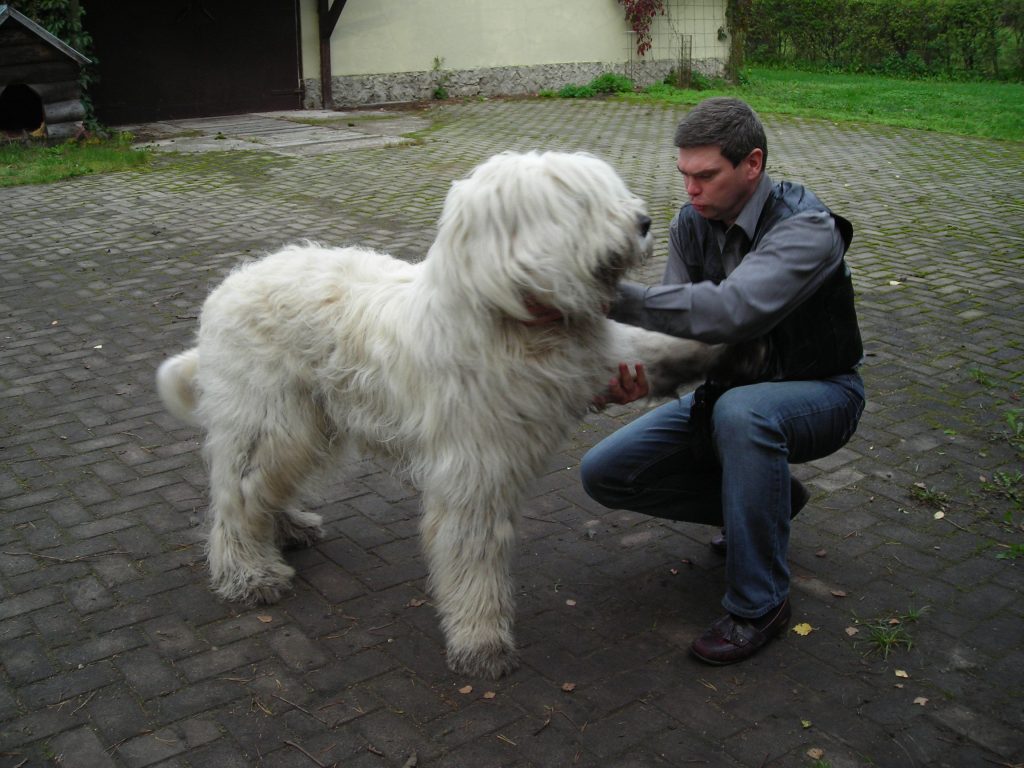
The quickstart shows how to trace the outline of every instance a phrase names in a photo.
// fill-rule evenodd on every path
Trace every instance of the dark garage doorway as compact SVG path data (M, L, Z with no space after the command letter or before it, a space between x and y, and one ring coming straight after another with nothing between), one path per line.
M86 27L93 37L99 79L89 88L99 121L111 125L144 121L301 108L301 75L297 0L253 0L243 3L231 0L162 0L156 3L133 0L83 0Z

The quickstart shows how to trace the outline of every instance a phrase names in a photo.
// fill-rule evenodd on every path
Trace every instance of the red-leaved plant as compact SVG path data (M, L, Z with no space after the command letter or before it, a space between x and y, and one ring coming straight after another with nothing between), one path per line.
M654 16L665 14L664 0L619 0L620 4L624 6L626 13L626 18L636 35L637 53L641 57L652 48L651 26Z

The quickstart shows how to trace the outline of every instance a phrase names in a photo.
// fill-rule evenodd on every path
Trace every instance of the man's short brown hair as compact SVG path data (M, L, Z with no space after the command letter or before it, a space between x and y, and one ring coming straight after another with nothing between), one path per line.
M674 143L677 148L690 148L702 146L718 146L723 156L735 167L755 149L762 149L764 163L767 157L767 142L764 128L755 112L742 100L724 97L713 97L700 102L683 118L676 128Z

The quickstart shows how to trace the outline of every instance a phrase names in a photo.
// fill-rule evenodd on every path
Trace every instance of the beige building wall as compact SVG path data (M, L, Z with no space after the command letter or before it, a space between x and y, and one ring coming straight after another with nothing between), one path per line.
M709 74L720 72L729 44L719 38L718 29L725 24L725 0L665 0L668 15L655 18L653 50L640 60L621 5L615 0L348 0L331 39L332 83L336 103L369 103L430 98L440 84L452 96L535 92L544 88L556 89L568 83L583 84L604 71L620 71L639 81L657 79L679 62L681 51L688 51L694 67ZM300 0L303 68L309 105L314 107L319 90L319 45L317 33L316 0Z

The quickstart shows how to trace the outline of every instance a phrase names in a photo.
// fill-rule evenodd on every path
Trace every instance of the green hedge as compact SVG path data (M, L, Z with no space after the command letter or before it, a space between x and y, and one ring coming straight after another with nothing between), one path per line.
M907 76L929 75L1020 78L1024 73L1024 0L812 0L752 0L746 49L747 60L764 64L807 64L857 72L871 72Z

